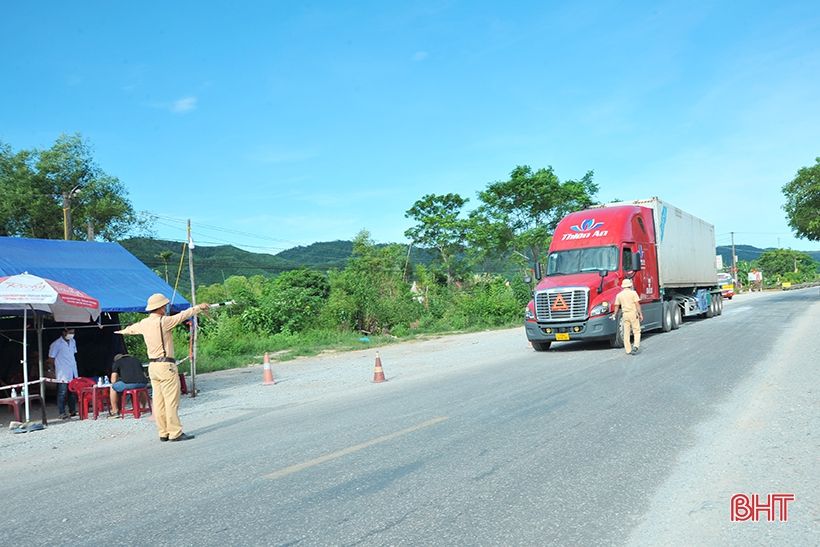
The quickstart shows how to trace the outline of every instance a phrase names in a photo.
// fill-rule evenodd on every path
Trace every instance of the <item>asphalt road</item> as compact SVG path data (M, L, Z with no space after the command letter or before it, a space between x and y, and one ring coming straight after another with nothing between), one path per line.
M421 344L382 349L388 381L290 403L258 403L191 422L198 439L183 443L160 443L148 436L82 446L62 446L4 463L0 491L3 503L0 537L5 545L568 545L815 544L820 530L817 423L820 298L816 289L736 297L717 318L686 321L679 331L645 335L641 354L632 358L603 344L570 342L536 354L523 341L523 329L449 338L446 349L427 354ZM787 523L730 523L729 498L735 492L794 492ZM425 374L410 375L412 365L425 369Z

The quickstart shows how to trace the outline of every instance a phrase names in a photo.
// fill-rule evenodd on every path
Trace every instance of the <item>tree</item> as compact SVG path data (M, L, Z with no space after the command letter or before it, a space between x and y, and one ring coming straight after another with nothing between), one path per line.
M49 239L63 239L65 227L69 229L69 238L84 238L87 223L91 222L97 236L107 240L118 239L134 229L144 227L145 222L138 217L128 199L125 187L118 179L102 171L93 160L89 145L78 134L60 136L48 150L24 150L14 153L8 145L0 143L0 194L4 195L0 209L0 235L20 236Z
M471 215L470 242L486 252L502 255L512 252L526 254L534 260L539 261L543 250L547 248L556 225L567 213L591 206L598 187L593 181L593 172L589 171L579 180L560 181L551 167L533 172L529 166L517 166L511 173L509 180L492 183L478 195L482 203Z
M405 231L405 236L409 238L414 242L423 246L436 248L439 252L442 264L446 273L448 285L453 281L453 262L458 253L463 251L467 227L467 222L460 217L461 209L468 200L457 194L450 193L445 195L426 194L411 207L404 216L417 221L417 225Z
M164 274L166 283L168 283L168 266L169 262L173 255L173 252L168 250L162 250L156 257L160 259L163 263L164 267Z
M787 200L783 207L787 214L789 226L793 229L797 236L815 241L820 240L820 157L817 156L815 165L799 169L795 178L784 186L782 190Z
M812 257L805 253L786 249L772 249L764 252L755 262L755 266L763 272L764 278L771 282L776 281L787 281L796 283L814 280L817 272L818 264Z
M353 253L343 271L330 272L331 293L322 313L322 323L326 325L336 325L369 333L386 332L398 324L406 324L417 318L422 308L414 301L408 285L403 278L406 249L396 244L381 246L374 245L367 230L362 230L353 240Z

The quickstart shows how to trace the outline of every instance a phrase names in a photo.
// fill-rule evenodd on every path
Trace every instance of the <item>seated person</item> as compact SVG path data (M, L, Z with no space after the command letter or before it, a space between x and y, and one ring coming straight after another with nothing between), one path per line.
M118 401L120 393L127 389L143 388L148 385L149 380L146 376L141 362L134 357L127 354L117 354L114 358L111 377L110 401L111 405L110 416L118 416L120 411ZM142 404L146 404L145 394L140 394L143 398Z

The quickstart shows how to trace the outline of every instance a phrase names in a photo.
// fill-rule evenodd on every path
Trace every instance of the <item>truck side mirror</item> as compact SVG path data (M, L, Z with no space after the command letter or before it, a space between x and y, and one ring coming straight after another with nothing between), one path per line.
M608 270L600 270L599 273L601 280L599 286L596 293L601 294L603 291L603 287L605 279L608 274Z
M631 264L630 271L641 271L641 257L640 253L631 253Z
M537 280L543 279L542 278L542 273L541 266L540 262L536 262L535 265L535 276Z

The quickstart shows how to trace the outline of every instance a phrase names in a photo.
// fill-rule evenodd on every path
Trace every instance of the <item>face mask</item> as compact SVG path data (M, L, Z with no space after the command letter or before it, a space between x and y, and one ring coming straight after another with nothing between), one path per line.
M74 338L74 334L66 334L65 339L68 341L72 340Z

